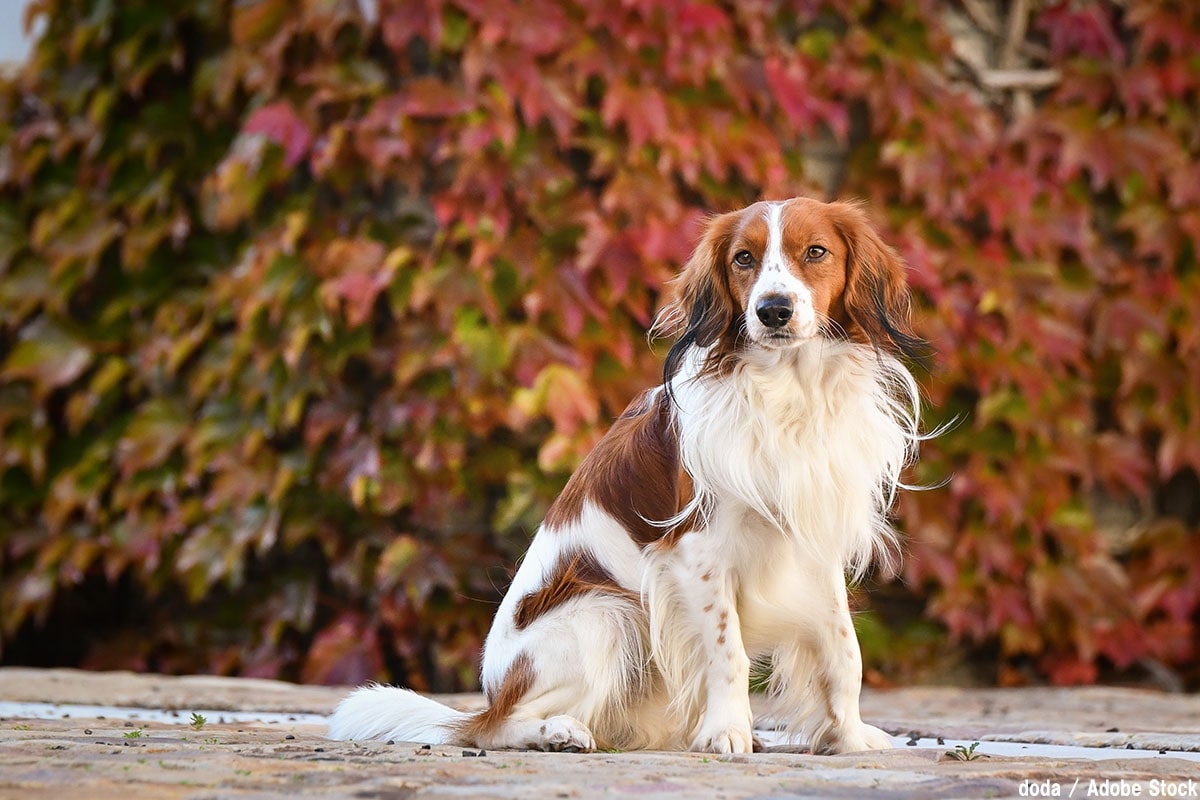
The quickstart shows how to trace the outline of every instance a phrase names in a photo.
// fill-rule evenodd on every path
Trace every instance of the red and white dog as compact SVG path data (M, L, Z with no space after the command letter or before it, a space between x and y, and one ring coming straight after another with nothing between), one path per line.
M375 686L358 689L340 704L330 722L334 739L383 739L492 748L571 750L654 748L743 753L755 747L749 685L752 664L766 668L771 722L805 738L815 753L838 753L891 747L889 736L860 719L861 658L847 600L846 574L860 574L874 558L896 552L886 515L918 443L918 387L896 355L922 345L908 329L909 298L903 260L877 236L857 205L794 199L760 204L712 218L679 280L679 293L658 327L683 333L667 355L663 385L638 396L584 461L546 515L499 609L486 642L481 678L490 707L476 714L457 711L407 690Z

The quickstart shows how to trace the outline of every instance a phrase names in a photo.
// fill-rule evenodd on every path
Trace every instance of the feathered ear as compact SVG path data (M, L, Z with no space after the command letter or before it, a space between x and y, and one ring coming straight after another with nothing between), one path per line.
M686 351L693 346L704 347L716 345L704 369L716 368L732 350L740 322L740 316L732 298L727 272L728 250L739 214L735 212L713 217L708 220L702 238L675 283L675 296L660 315L654 326L655 333L671 335L682 329L682 334L669 351L664 366L664 383L668 383L681 366Z
M902 353L912 360L922 360L929 354L929 345L912 331L910 326L911 304L906 276L907 266L899 254L880 239L859 206L849 203L834 203L835 224L847 246L847 273L844 300L846 319L842 323L851 338L865 339L878 349Z

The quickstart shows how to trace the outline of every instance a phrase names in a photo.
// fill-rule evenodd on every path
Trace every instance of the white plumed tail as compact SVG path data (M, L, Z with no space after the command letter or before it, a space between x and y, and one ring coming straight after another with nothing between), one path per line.
M458 711L436 701L403 688L372 685L358 689L339 703L329 721L329 738L336 740L390 740L431 744L461 744L456 729L473 716L469 713Z

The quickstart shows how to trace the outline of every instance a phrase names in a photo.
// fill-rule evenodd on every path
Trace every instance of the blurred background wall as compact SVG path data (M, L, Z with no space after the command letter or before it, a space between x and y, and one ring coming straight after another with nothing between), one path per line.
M19 70L20 66L26 59L37 34L36 30L27 30L23 22L29 4L24 0L18 2L11 2L0 5L0 73L10 76Z
M424 690L473 687L482 637L517 558L566 477L636 390L658 380L663 345L643 338L670 278L693 246L700 217L769 196L857 197L911 265L919 329L939 351L922 376L930 428L956 417L960 423L927 446L910 480L940 487L904 496L898 514L909 548L902 574L859 594L868 682L1131 682L1179 689L1199 686L1200 568L1200 6L1190 2L693 0L363 0L35 0L27 4L33 50L0 79L0 651L2 663L255 675L325 683L390 678ZM5 7L3 48L12 48L11 7Z

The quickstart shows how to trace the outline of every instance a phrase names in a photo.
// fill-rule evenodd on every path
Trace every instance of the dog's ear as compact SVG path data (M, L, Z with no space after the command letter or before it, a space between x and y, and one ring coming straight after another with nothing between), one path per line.
M834 203L833 207L835 224L847 247L846 286L844 296L845 318L840 321L851 339L868 342L878 349L902 353L912 360L921 360L928 355L929 345L914 333L910 325L911 303L906 274L908 268L901 256L880 238L859 206L851 203Z
M654 324L655 332L670 335L682 330L682 334L669 351L664 366L664 383L668 383L681 366L688 348L714 346L705 369L718 365L734 347L740 319L740 310L736 308L729 282L729 249L739 217L739 212L713 216L707 220L702 238L674 284L674 297Z

